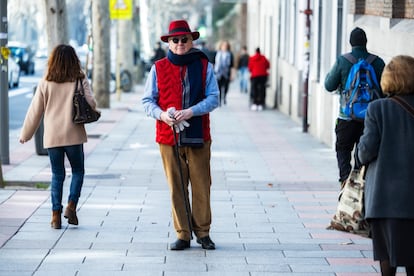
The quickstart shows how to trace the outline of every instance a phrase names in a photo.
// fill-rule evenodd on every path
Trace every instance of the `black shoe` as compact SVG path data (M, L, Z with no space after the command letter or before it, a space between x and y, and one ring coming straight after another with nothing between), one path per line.
M209 236L206 236L202 238L197 238L197 243L201 244L203 249L212 250L216 249L215 248L215 245L213 241L211 240Z
M190 248L190 241L183 240L179 239L178 238L175 242L170 244L170 250L183 250L187 248Z

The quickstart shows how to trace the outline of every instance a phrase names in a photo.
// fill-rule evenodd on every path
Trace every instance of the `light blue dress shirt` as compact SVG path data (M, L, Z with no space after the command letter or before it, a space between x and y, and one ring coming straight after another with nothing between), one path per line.
M216 78L214 74L213 68L211 63L208 63L206 78L205 96L206 96L203 100L194 105L189 108L193 111L193 116L200 116L208 113L215 109L218 105L219 101L219 90ZM142 100L142 105L143 103L145 113L149 116L154 118L160 120L161 113L164 111L159 107L158 103L159 93L157 85L157 78L155 65L152 66L145 84L144 93Z

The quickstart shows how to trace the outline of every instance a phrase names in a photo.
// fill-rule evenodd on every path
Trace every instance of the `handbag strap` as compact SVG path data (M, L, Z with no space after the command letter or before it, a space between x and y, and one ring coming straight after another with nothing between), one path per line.
M84 95L84 91L81 79L79 78L76 79L75 90L75 94L79 94L83 96ZM79 85L80 83L80 87L78 90Z
M393 97L390 98L390 99L399 104L409 113L414 117L414 108L410 105L403 99L401 97L395 96Z

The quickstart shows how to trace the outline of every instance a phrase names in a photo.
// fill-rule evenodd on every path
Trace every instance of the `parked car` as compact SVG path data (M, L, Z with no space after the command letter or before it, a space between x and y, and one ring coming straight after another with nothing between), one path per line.
M20 76L20 67L12 57L10 56L8 59L8 84L9 88L15 88L19 86Z
M25 74L30 75L34 74L35 70L34 53L30 47L30 46L26 45L26 44L14 41L9 41L8 44L8 48L9 48L11 52L11 56L16 60L20 67L20 70L25 73Z

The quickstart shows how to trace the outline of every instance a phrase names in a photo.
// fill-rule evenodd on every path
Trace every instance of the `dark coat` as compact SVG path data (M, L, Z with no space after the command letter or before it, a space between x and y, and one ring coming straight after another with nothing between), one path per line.
M325 79L325 89L330 92L335 92L341 95L339 101L340 103L338 117L345 120L350 120L351 118L342 112L342 109L346 103L345 93L341 93L344 89L347 81L348 75L353 64L349 61L342 55L337 58L337 59L331 70L330 70ZM378 83L379 85L382 73L385 66L384 62L379 56L371 64L375 72ZM370 53L367 50L365 46L356 46L352 48L351 54L358 60L362 58L366 59ZM379 86L378 88L381 96L383 94Z
M383 98L370 103L366 115L364 132L360 139L358 146L358 155L359 159L362 164L368 164L366 177L365 196L365 204L366 218L405 218L414 219L414 117L408 113L398 104L388 98ZM414 108L414 94L401 96Z

